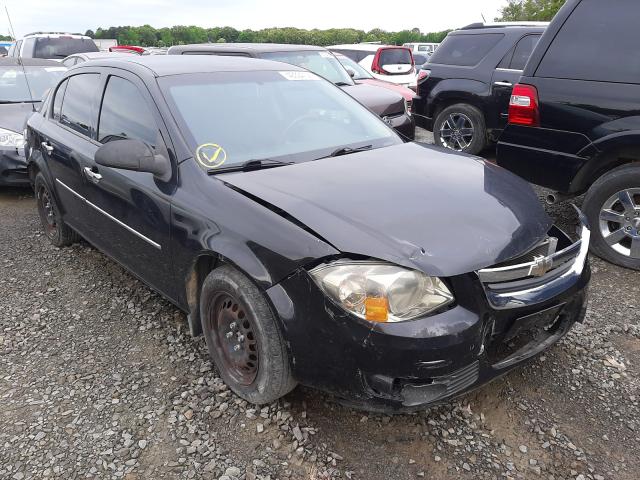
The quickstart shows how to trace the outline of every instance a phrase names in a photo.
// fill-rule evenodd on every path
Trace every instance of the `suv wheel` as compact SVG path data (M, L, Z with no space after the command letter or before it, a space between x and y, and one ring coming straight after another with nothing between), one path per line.
M613 170L600 178L591 186L585 198L583 207L588 218L592 229L592 251L602 258L616 264L633 269L640 270L640 166L634 165L627 165Z
M263 404L272 402L290 392L297 385L291 374L291 364L285 343L275 318L262 292L245 276L230 266L223 266L211 272L204 281L201 294L200 307L202 327L209 353L221 376L229 388L242 398L254 404Z
M433 132L436 145L446 148L475 155L481 152L486 147L486 128L484 118L480 110L473 106L466 104L456 104L442 110L436 117Z

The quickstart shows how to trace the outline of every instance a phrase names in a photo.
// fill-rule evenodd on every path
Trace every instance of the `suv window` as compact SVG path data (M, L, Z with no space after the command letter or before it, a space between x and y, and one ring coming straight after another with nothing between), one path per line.
M79 74L69 78L67 87L64 96L61 112L60 123L90 138L92 121L92 110L91 106L100 81L100 74Z
M527 62L539 40L541 35L526 35L515 46L509 68L516 70L523 70Z
M28 38L24 40L24 46L22 56L28 58L33 56L34 47L35 43L35 38L31 37L33 38Z
M108 81L102 103L98 132L98 142L103 143L124 138L141 140L152 146L156 146L158 133L155 120L145 100L138 88L128 80L115 76L111 76Z
M61 59L76 53L93 52L99 52L98 48L92 39L88 38L52 37L41 37L36 39L35 50L33 54L34 58L57 59Z
M574 10L553 41L534 75L544 77L627 83L640 83L640 57L637 52L640 41L640 30L637 25L637 16L633 14L637 9L637 0L617 0L615 8L611 8L610 2L604 2L600 0L583 0Z
M65 92L68 84L68 80L64 80L58 88L56 92L53 104L53 119L60 122L61 114L61 109Z
M501 33L486 33L484 34L465 34L451 35L447 36L443 42L436 50L430 60L430 63L461 66L476 66L486 55L505 35Z

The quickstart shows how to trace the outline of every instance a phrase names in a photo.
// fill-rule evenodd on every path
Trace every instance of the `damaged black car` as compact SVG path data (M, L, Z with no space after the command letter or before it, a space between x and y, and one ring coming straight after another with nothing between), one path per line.
M28 125L29 170L43 227L51 242L62 247L83 237L186 312L193 335L203 333L212 359L227 385L242 398L257 404L268 403L288 393L299 383L328 391L349 404L374 410L407 411L442 402L491 380L548 348L584 317L590 272L587 259L590 231L584 222L576 242L552 224L529 185L509 172L477 158L404 141L379 118L334 85L299 67L271 61L230 57L156 56L89 61L69 71Z

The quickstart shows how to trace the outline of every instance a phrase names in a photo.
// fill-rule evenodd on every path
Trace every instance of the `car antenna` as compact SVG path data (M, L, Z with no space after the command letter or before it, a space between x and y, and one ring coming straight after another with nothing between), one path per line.
M20 51L18 49L18 55L17 60L19 65L21 66L31 101L31 104L33 112L36 112L33 95L30 86L26 70L21 57ZM5 9L9 24L10 29L10 33L13 38L14 44L17 43L17 40L9 13L8 8L5 4Z

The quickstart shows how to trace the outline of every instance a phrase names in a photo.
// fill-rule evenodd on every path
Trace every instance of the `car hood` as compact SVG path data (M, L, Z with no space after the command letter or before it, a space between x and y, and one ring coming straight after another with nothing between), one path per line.
M416 94L415 92L408 88L401 85L391 83L380 80L373 78L368 78L364 79L355 80L357 84L363 84L385 88L389 90L394 91L400 94L408 101L412 101Z
M381 87L361 84L341 87L344 91L375 113L380 116L393 115L404 113L404 97L400 94Z
M10 130L21 134L26 126L26 122L33 112L33 108L39 108L37 103L32 107L32 103L19 103L17 104L0 104L0 128Z
M505 170L475 157L451 153L434 147L411 143L391 147L264 170L224 174L216 177L231 187L279 213L292 217L343 253L369 256L423 271L430 275L452 276L487 267L525 253L546 236L551 223L532 188L528 183Z

